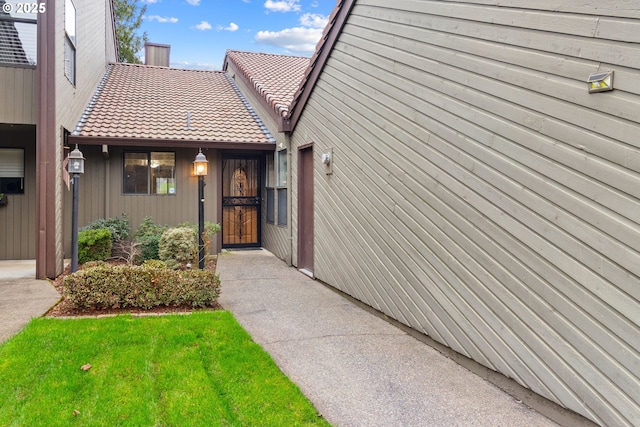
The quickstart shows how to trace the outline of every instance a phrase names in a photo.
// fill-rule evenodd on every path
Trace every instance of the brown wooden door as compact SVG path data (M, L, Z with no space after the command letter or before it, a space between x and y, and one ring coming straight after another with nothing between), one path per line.
M314 255L313 250L314 246L313 193L313 150L311 146L300 150L299 155L298 194L299 207L298 212L298 268L308 274L312 275L314 266L313 261Z
M260 246L260 196L259 169L260 163L258 158L225 158L223 162L222 174L223 194L223 220L222 225L223 247L255 247Z

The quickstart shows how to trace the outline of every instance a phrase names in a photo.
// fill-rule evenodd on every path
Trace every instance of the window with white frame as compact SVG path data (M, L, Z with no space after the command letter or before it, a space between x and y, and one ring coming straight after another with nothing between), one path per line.
M287 149L276 152L277 158L277 225L283 226L287 226L287 192L288 162Z
M9 194L24 194L24 179L25 175L24 168L24 149L20 148L0 148L0 193Z
M76 10L72 0L65 0L65 33L64 56L64 66L65 76L69 79L72 84L76 85Z
M277 181L276 185L279 187L287 187L288 165L287 150L285 149L277 152Z
M175 152L124 152L123 183L123 194L130 194L172 195L176 193L175 178Z
M266 174L265 178L266 196L266 219L267 223L274 224L275 222L275 175L274 154L268 154L266 157Z

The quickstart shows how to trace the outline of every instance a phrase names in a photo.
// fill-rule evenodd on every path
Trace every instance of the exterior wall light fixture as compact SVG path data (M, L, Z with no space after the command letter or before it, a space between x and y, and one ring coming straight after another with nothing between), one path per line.
M71 247L72 251L71 272L76 272L78 269L78 216L79 194L79 181L80 175L84 173L84 167L85 159L77 144L75 149L68 154L68 171L71 175L73 188L72 205L72 238Z
M587 81L588 83L589 93L594 93L598 92L611 91L613 90L613 77L614 71L608 71L603 73L591 74Z
M207 174L207 159L200 148L194 162L194 173L198 178L198 265L200 270L204 269L205 252L204 247L204 240L203 236L204 232L204 185L205 187L204 178Z

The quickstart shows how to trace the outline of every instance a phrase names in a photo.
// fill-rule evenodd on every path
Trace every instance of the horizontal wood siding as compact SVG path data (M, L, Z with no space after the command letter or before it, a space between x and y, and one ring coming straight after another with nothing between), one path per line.
M35 126L22 125L9 127L0 126L0 148L23 148L25 152L25 169L24 194L7 194L8 202L7 206L0 207L0 260L35 259L35 208L36 194L35 169L36 165L35 156Z
M102 155L100 146L82 146L81 149L86 157L85 172L80 181L79 227L82 227L100 218L111 218L126 212L129 218L132 232L136 231L145 216L150 216L155 223L173 226L183 222L198 224L198 196L197 177L192 176L193 161L198 150L192 149L176 150L176 195L137 195L123 194L123 166L122 147L109 147L109 159L105 160ZM218 153L214 150L203 150L209 162L208 174L205 178L205 221L219 223L217 216L217 206L219 202L216 167ZM65 212L69 213L65 218L65 253L69 258L71 249L71 203L72 195L70 191L65 191ZM136 151L134 146L126 149ZM214 252L220 248L214 247Z
M10 67L0 66L0 123L31 124L36 124L37 114L37 89L36 70L33 68Z
M581 2L358 0L293 134L293 147L313 142L315 157L315 276L540 394L604 426L640 426L640 102L640 12L627 1L600 2L590 7ZM615 69L614 92L588 94L586 80L590 73ZM333 148L333 175L327 175L319 155ZM296 183L296 158L292 159L292 183ZM298 204L292 199L294 230Z

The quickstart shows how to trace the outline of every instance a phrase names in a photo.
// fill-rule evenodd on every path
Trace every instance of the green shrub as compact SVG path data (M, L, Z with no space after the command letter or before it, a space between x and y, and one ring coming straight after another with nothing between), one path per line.
M192 307L203 307L210 306L216 301L220 291L220 281L216 274L208 270L195 270L178 271L163 267L162 261L149 261L140 266L102 264L89 268L85 268L64 278L64 296L79 309L134 308L147 309L158 306L175 306L188 305Z
M159 247L161 235L151 235L140 238L137 242L141 245L139 245L139 253L136 260L139 263L144 262L148 260L159 260Z
M205 221L204 226L203 239L206 250L207 253L212 251L212 242L213 236L221 230L220 224ZM177 227L187 227L193 230L196 235L196 239L197 239L198 229L198 225L186 222L177 225ZM198 241L196 240L196 246L198 245Z
M105 219L99 219L82 228L80 231L95 229L101 229L106 228L111 232L112 238L112 242L115 242L127 239L129 237L130 229L130 225L127 213L122 213L116 217Z
M146 268L156 269L160 269L164 268L164 269L168 268L165 262L160 260L155 259L151 259L143 262L142 266Z
M105 228L101 229L91 229L78 232L78 263L83 264L89 261L104 261L110 257L112 246L112 237L111 233L108 229Z
M139 252L136 258L136 263L141 263L147 260L155 259L159 259L159 243L163 232L167 230L168 226L155 224L150 216L146 216L133 236L134 242L139 243L138 250Z
M170 228L163 233L159 242L159 258L166 262L167 266L174 269L178 268L182 268L188 263L193 263L197 258L197 245L196 234L191 228L185 227L178 227L176 228Z
M154 236L161 236L163 232L167 230L169 226L156 224L152 219L151 216L145 216L139 227L133 235L133 239L137 241L145 237Z

